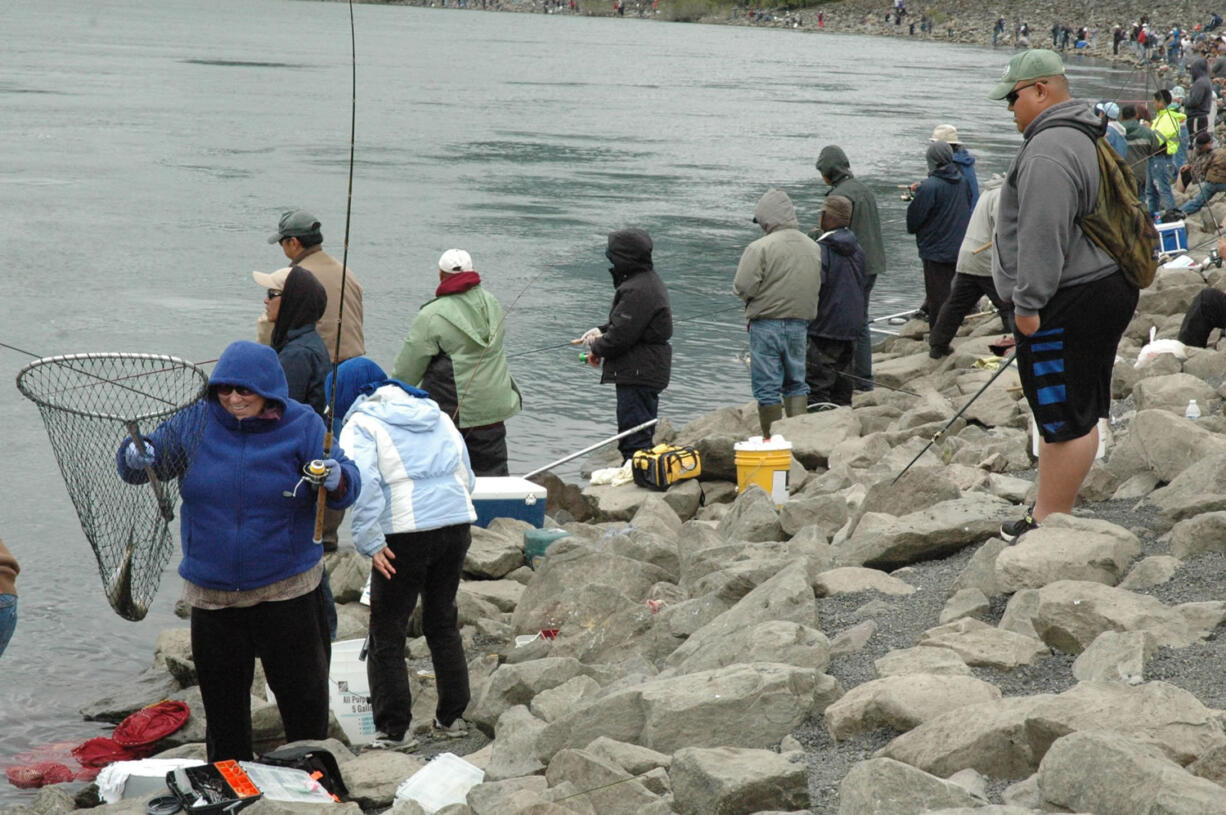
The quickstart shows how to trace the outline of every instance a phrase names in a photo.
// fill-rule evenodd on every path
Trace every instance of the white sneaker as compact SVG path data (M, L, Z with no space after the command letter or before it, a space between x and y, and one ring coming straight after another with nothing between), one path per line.
M467 722L458 716L450 725L443 726L436 717L432 725L432 732L435 737L440 738L460 738L469 735L469 726Z
M387 750L401 752L408 752L417 748L421 743L407 732L399 738L394 738L379 730L373 741L368 745L368 749L377 750Z

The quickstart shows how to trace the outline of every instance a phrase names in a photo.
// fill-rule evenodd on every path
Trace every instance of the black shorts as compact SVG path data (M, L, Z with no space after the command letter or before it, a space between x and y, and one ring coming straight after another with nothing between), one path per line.
M1119 342L1133 315L1140 292L1127 281L1121 271L1104 278L1080 285L1059 289L1040 313L1040 330L1028 337L1015 332L1017 363L1024 394L1045 441L1049 443L1070 441L1088 434L1097 424L1099 418L1109 416L1111 397L1111 377Z

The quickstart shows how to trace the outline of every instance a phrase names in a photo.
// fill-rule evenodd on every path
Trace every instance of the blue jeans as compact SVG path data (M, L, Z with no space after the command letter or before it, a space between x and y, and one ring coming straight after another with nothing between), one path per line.
M749 334L751 389L753 396L760 406L781 405L783 397L809 394L809 389L805 377L808 321L800 319L756 319L749 322Z
M1166 155L1161 155L1148 158L1147 171L1146 205L1150 212L1161 212L1174 208L1174 198L1171 189L1171 175L1172 169L1170 157Z
M16 595L8 594L0 594L0 655L3 655L17 624L17 607L18 599Z
M1190 215L1200 210L1216 194L1226 190L1226 183L1205 182L1200 182L1198 192L1194 197L1184 204L1181 208L1185 215Z

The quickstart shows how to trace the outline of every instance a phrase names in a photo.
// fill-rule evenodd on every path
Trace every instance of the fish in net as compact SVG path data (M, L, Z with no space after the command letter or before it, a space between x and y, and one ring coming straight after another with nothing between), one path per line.
M46 357L28 364L18 373L17 388L38 406L63 478L84 533L93 549L108 602L121 617L135 622L145 617L173 548L171 525L179 495L178 479L161 480L147 467L148 484L136 488L122 481L116 471L116 452L127 438L143 448L143 435L173 415L183 444L168 453L178 458L163 464L159 450L159 470L183 473L200 442L206 411L188 408L201 401L207 391L208 376L200 367L172 356L129 353L91 353Z

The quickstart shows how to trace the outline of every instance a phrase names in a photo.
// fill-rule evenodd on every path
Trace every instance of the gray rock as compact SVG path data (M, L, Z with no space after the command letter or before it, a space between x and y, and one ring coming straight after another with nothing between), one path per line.
M795 763L769 750L718 747L714 748L683 748L674 753L668 776L673 793L674 807L682 815L734 815L771 810L792 810L809 806L809 797L807 773L804 763Z
M831 453L842 441L860 436L860 424L850 407L826 411L785 418L772 427L772 433L778 433L792 443L792 455L808 469L826 468Z
M846 501L839 494L827 494L815 496L796 497L784 504L779 510L779 519L782 530L789 537L796 535L802 529L809 526L816 526L827 539L847 522L849 515Z
M164 662L158 661L136 677L123 684L114 694L99 699L80 709L81 716L87 721L103 721L117 724L136 711L169 697L181 690L181 686L171 674Z
M899 731L909 730L919 724L954 709L977 703L994 701L1002 696L1000 690L991 684L970 676L909 673L871 680L853 688L826 708L824 716L827 729L833 739L843 740L861 733L884 727Z
M657 752L638 745L618 741L605 737L599 737L587 745L584 749L587 753L603 758L619 766L627 772L636 776L645 774L653 770L660 769L667 771L671 765L672 755Z
M680 569L680 554L676 535L669 533L658 533L643 529L633 528L622 534L614 535L602 541L604 549L611 554L625 557L655 566L661 570L670 582L675 582L679 579Z
M1177 521L1204 513L1226 510L1226 453L1214 453L1202 457L1197 454L1189 465L1166 486L1151 493L1147 500L1172 520Z
M464 572L471 576L483 579L500 579L524 564L522 531L517 539L511 534L501 534L491 529L487 529L473 525L472 530L472 542L465 557Z
M517 664L504 664L492 673L481 697L472 710L471 721L488 729L492 728L502 715L509 709L518 705L528 705L536 695L546 690L557 687L580 675L584 669L578 660L571 658L550 657Z
M514 793L524 791L539 794L547 789L548 783L544 777L539 775L531 775L499 781L486 781L470 789L467 795L467 804L475 815L503 815L507 812L506 803Z
M980 590L976 588L960 589L947 601L938 618L939 623L944 624L965 617L973 617L979 619L986 617L991 612L991 604L987 596Z
M982 803L962 787L899 761L888 758L875 758L854 764L839 786L839 815L917 815L936 809L955 807L974 807Z
M1113 524L1065 515L1048 516L1040 528L1025 535L1013 546L1005 548L996 559L996 579L1003 592L1011 593L1028 588L1038 588L1058 580L1085 580L1111 585L1118 583L1133 559L1140 555L1140 544L1135 535Z
M905 649L893 650L874 661L875 673L878 678L908 674L971 675L971 670L956 652L946 648L931 646L921 646Z
M1148 496L1163 482L1155 473L1148 471L1132 475L1119 485L1111 496L1111 500L1134 500Z
M1120 588L1132 590L1140 590L1163 584L1171 580L1182 565L1182 561L1175 557L1164 555L1158 555L1145 558L1136 564L1119 584Z
M1207 815L1226 813L1226 798L1221 787L1208 780L1195 776L1151 747L1110 732L1076 732L1055 740L1039 767L1038 782L1045 804L1071 811L1107 812L1192 813Z
M1180 521L1170 530L1170 553L1177 558L1185 559L1209 552L1219 552L1226 551L1226 511L1204 512Z
M167 670L181 687L187 688L197 684L196 671L191 649L190 628L171 628L160 631L155 645L154 655L155 663L161 662L166 665Z
M566 781L585 793L567 801L567 805L586 802L594 811L611 815L636 815L644 807L652 803L657 797L620 766L603 758L579 749L563 749L551 758L546 771L546 779L552 788Z
M993 537L998 531L1001 522L1014 516L1016 508L993 496L979 494L942 502L922 511L902 516L880 527L865 529L864 519L844 546L838 548L838 561L845 565L857 565L889 569L915 562L944 556Z
M582 490L582 494L592 511L594 521L629 521L637 512L644 502L654 496L651 491L630 483L615 486L607 485L589 485ZM703 455L704 471L707 457Z
M573 625L582 626L607 617L615 611L639 604L653 584L667 579L667 574L658 567L584 546L577 547L559 554L550 554L525 588L512 618L512 625L519 633L533 633L543 628L559 628Z
M703 638L708 644L693 651L683 660L668 670L665 675L689 674L744 662L770 662L823 671L830 662L830 645L824 633L811 627L785 620L770 620L759 624L749 624L733 630L721 638Z
M333 552L324 554L324 560L335 602L339 604L351 604L359 601L372 568L372 561L352 548L345 547Z
M814 581L814 591L818 597L824 597L868 591L872 591L891 596L907 596L917 591L914 587L882 570L848 566L834 568L819 574Z
M1024 590L1016 593L1009 599L1004 613L998 625L1001 629L1035 639L1040 639L1033 623L1033 618L1037 612L1040 600L1039 590Z
M974 618L962 618L921 633L918 644L922 646L935 646L947 648L955 652L970 666L981 666L1009 670L1029 664L1050 655L1049 649L1043 642L1009 631L991 626Z
M581 747L600 735L667 753L686 746L704 747L719 746L764 747L774 744L791 732L814 711L819 693L828 693L816 671L766 663L750 663L672 678L658 679L608 693L591 704L548 725L537 741L537 756L548 757L567 747Z
M513 612L524 591L524 585L516 581L507 579L498 580L472 580L462 581L459 591L469 595L484 603L494 606L500 612Z
M780 523L778 511L773 500L767 492L755 484L751 484L744 490L740 492L725 516L720 520L716 532L721 538L731 541L779 541L784 537Z
M531 714L526 706L518 705L505 711L498 720L489 763L485 770L485 781L502 781L523 776L534 775L544 771L545 765L538 757L535 747L537 741L548 725ZM552 752L545 757L552 757Z
M340 765L341 775L349 791L350 800L357 803L364 809L384 808L392 805L398 785L426 764L423 760L413 755L385 750L366 751Z
M1207 637L1226 616L1226 603L1191 603L1168 607L1153 597L1085 581L1058 581L1039 589L1039 604L1031 619L1037 633L1052 648L1072 654L1078 654L1105 630L1148 632L1159 646L1182 647Z
M645 500L631 520L631 524L635 529L654 533L662 537L669 538L675 540L681 529L683 522L671 505L665 499L666 493L652 495ZM698 482L692 482L696 489Z
M994 537L986 541L977 548L953 584L954 593L968 589L975 589L988 597L994 597L1004 593L997 582L995 564L997 556L1008 546L1001 539Z
M1189 400L1195 398L1201 406L1208 407L1218 400L1214 390L1202 380L1189 374L1181 373L1172 373L1165 375L1149 377L1137 382L1132 391L1138 412L1138 419L1142 412L1154 409L1167 411L1181 419L1185 408Z
M855 653L863 649L875 634L878 627L874 620L868 618L838 633L831 642L831 656L836 656Z
M1130 684L1138 684L1143 681L1144 667L1154 650L1148 634L1139 631L1127 632L1103 631L1074 661L1071 672L1078 681L1115 681Z
M569 711L574 710L598 696L601 691L600 685L590 677L583 675L572 678L554 688L543 690L532 697L529 708L533 715L547 723L555 720Z

